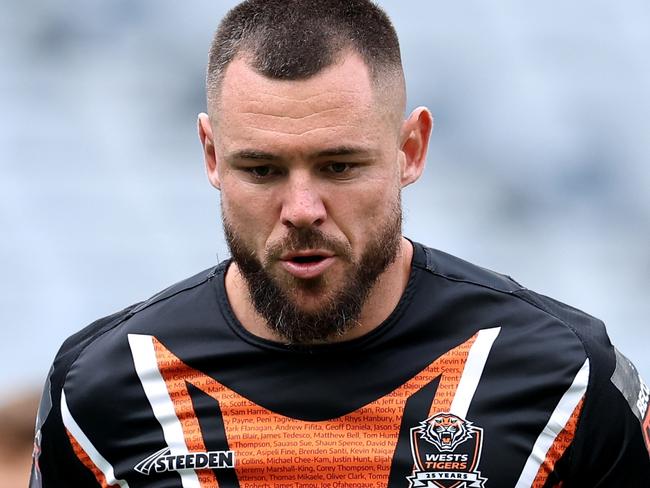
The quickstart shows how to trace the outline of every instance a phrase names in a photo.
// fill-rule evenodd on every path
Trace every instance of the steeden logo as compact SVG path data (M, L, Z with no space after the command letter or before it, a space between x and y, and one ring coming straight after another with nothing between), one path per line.
M486 480L477 468L480 460L483 438L483 429L466 420L451 413L442 412L433 415L411 429L411 448L415 466L414 474L407 477L411 487L453 488L483 488Z
M145 475L149 475L153 472L158 473L188 469L211 469L234 468L235 462L235 453L232 451L222 451L196 452L180 454L171 454L171 449L167 447L153 454L142 461L135 466L135 470L140 473Z

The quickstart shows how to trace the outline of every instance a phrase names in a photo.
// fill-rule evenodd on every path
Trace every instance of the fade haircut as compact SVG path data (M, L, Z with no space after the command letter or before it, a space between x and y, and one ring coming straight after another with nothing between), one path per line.
M375 83L383 79L396 80L403 86L403 75L398 37L391 21L382 9L369 0L246 0L230 10L218 27L210 49L206 86L209 106L217 102L224 73L229 63L238 56L244 56L248 63L261 74L270 78L290 80L306 79L335 63L343 51L351 50L359 54L366 64Z

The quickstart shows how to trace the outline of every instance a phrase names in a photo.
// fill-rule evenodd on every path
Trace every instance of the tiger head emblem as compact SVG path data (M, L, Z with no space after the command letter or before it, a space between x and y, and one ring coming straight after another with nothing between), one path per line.
M420 434L421 438L431 443L441 451L454 451L458 445L470 438L474 429L471 423L455 415L446 413L440 413L428 418L424 421L420 422Z

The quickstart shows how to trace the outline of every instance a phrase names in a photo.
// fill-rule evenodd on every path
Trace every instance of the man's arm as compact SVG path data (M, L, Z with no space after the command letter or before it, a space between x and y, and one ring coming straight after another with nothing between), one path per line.
M97 337L131 316L136 304L107 317L98 320L76 334L67 339L58 352L46 380L37 417L30 488L51 488L70 487L81 488L102 486L107 481L104 474L96 468L97 460L91 444L87 437L89 433L84 433L76 423L67 406L65 395L65 381L69 370L81 352L89 344Z
M97 488L98 484L92 473L85 468L75 453L68 436L68 432L63 422L61 409L62 387L60 383L60 371L53 366L46 381L37 418L30 483L29 488L49 488L69 486Z
M648 408L649 390L631 362L618 351L614 349L615 369L609 378L596 379L594 385L590 388L573 445L566 459L569 471L568 486L647 488L650 484L650 412Z

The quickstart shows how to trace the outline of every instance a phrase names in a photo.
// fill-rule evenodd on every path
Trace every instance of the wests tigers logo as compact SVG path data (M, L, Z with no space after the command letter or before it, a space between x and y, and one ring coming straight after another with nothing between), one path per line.
M414 463L414 471L412 475L407 477L411 487L467 488L471 487L482 488L486 480L478 469L481 454L483 437L483 429L476 426L471 422L451 413L440 412L420 422L418 426L411 429L411 446Z
M420 436L433 444L442 451L453 451L458 445L471 437L466 426L472 424L452 414L439 414L420 423L422 429Z

